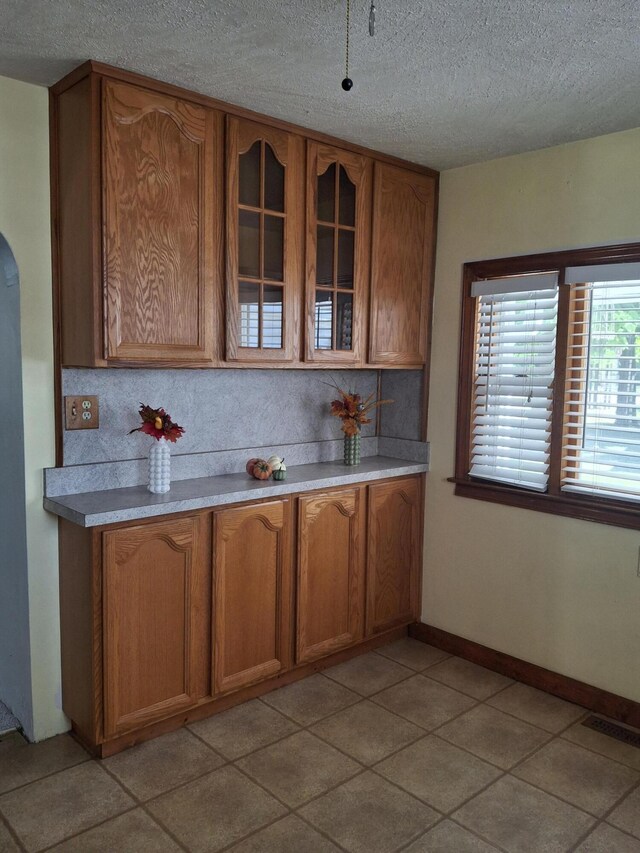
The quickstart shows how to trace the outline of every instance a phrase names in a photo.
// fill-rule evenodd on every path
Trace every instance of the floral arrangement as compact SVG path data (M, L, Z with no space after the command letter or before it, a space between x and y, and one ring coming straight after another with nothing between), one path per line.
M141 403L139 412L142 422L140 427L130 430L129 434L139 431L151 436L157 440L164 439L174 443L184 434L184 428L173 422L169 414L162 408L154 409L147 405Z
M371 418L367 416L375 409L384 404L393 402L393 400L374 400L374 394L369 395L367 399L363 401L360 395L354 392L346 392L336 385L335 386L340 395L340 399L336 399L331 402L331 415L340 418L342 422L342 431L348 436L353 436L358 434L363 424L371 423Z

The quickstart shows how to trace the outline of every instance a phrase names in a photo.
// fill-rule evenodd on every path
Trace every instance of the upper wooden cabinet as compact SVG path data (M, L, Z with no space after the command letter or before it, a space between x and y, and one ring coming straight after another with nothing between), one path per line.
M104 708L104 734L110 737L195 705L200 698L210 694L208 673L206 663L210 653L210 613L208 607L211 585L207 558L210 546L209 520L205 515L111 530L103 534Z
M369 281L372 160L363 156L312 141L307 141L306 287L306 336L305 357L306 361L353 365L362 364L365 355Z
M280 130L232 117L227 117L227 341L226 354L229 361L272 362L290 361L299 357L302 260L302 201L304 192L302 169L302 139Z
M418 366L424 364L428 355L431 305L436 181L433 177L376 161L374 173L369 363L376 365Z
M135 366L200 367L245 365L299 367L422 367L428 357L437 176L354 146L272 120L254 121L246 112L199 95L91 62L53 88L51 132L57 329L61 366Z
M364 502L365 488L357 487L300 497L298 504L298 562L296 663L311 661L353 644L363 637L364 625Z
M103 159L104 259L106 302L106 359L147 362L159 360L207 362L213 360L213 335L214 239L216 225L213 206L214 148L216 141L214 113L202 107L122 83L105 81L103 95Z
M56 114L57 142L55 163L57 176L61 353L62 365L88 366L110 364L208 365L216 358L216 326L220 321L220 282L222 191L221 180L221 114L195 103L122 82L92 75L59 95Z

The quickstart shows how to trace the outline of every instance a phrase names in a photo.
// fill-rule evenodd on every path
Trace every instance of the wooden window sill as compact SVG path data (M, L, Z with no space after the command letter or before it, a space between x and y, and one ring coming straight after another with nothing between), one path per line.
M640 529L640 504L629 502L578 495L539 493L483 481L452 477L447 480L455 484L454 495L470 498L574 518L633 529Z

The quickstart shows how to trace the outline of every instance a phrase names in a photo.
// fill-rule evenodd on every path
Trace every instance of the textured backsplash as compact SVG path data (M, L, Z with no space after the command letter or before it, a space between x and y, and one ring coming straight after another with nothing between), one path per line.
M421 434L421 421L423 386L423 372L418 370L382 370L381 394L383 399L393 399L395 403L381 407L381 413L380 436L413 440L420 440Z
M332 381L348 390L357 390L364 397L377 392L377 370L346 370L324 371L268 369L172 370L126 369L64 369L63 374L63 395L98 395L100 404L100 429L63 432L65 468L46 471L47 494L66 494L142 484L146 481L146 461L151 439L146 435L128 432L139 425L138 406L141 401L155 407L163 406L185 430L185 434L172 448L172 477L176 480L242 471L248 456L279 452L293 465L342 458L342 435L339 421L329 415L329 402L337 395ZM375 420L363 428L363 456L381 454L425 462L428 447L419 441L422 379L420 371L382 371L382 396L396 402L381 409L380 438L375 436Z
M63 374L63 395L97 394L100 402L100 429L96 430L64 431L64 465L71 465L141 458L148 455L149 438L139 433L128 435L129 430L139 425L138 406L141 401L155 407L163 406L185 430L185 434L172 449L176 455L306 442L326 441L341 437L339 421L328 414L329 403L336 393L330 385L332 380L342 387L355 388L364 396L377 390L377 371L337 371L228 369L208 370L94 369L64 369ZM363 436L373 435L376 427L374 422L363 429Z

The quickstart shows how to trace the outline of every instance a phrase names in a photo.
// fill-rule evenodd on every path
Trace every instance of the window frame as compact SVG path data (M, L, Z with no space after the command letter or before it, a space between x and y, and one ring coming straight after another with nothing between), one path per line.
M563 438L566 369L570 327L570 286L564 283L566 267L640 262L640 243L622 244L519 256L466 263L463 267L462 305L458 376L458 390L455 456L455 475L448 479L455 484L455 495L633 529L640 529L640 501L628 501L594 495L580 495L561 491L562 446ZM541 493L471 477L468 473L470 466L473 408L476 321L478 298L471 296L471 287L474 280L557 271L559 292L550 451L548 491Z

